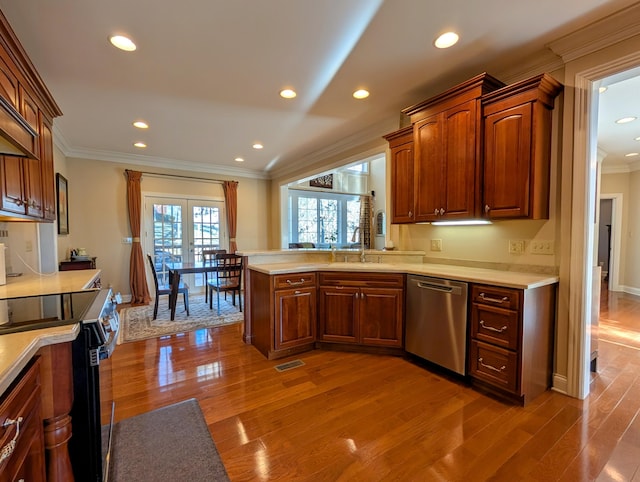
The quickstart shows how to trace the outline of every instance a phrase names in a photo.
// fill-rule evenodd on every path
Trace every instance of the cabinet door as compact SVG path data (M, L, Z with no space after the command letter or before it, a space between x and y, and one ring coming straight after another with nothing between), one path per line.
M360 340L362 344L387 346L402 347L403 290L399 289L362 288L360 294L359 320L360 332Z
M442 132L442 114L438 114L419 121L414 126L414 150L415 162L414 166L415 214L415 221L420 222L437 220L440 215L440 209L444 209L442 198L442 188L444 177L444 150Z
M56 202L53 153L52 124L40 111L40 144L42 179L42 196L43 216L45 220L56 220Z
M313 343L315 339L316 313L316 287L299 289L281 290L275 291L275 350L303 344Z
M475 196L476 190L476 177L479 172L477 166L478 157L476 153L477 145L476 126L478 125L477 114L478 110L476 99L447 110L444 114L444 146L445 152L444 175L444 190L440 213L440 217L445 219L470 218L474 216L476 204Z
M26 211L27 215L37 218L43 218L42 187L42 170L41 161L38 159L23 158L23 167L25 179Z
M409 132L405 142L397 146L391 147L391 187L392 223L403 223L414 222L414 164L413 133Z
M358 343L359 337L357 322L358 310L358 300L359 288L337 286L339 287L321 287L319 291L319 337L320 341L351 343Z
M34 132L38 132L39 116L39 110L35 101L27 91L21 86L19 86L20 102L20 107L19 109L20 113L31 127ZM39 158L39 145L38 136L30 137L28 147L31 152L35 154L35 156Z
M0 178L1 204L0 208L4 211L20 214L26 214L24 186L23 163L22 158L11 156L0 156Z
M487 115L484 121L485 135L484 182L484 206L485 216L492 218L506 218L525 217L529 215L529 200L531 153L532 107L530 102Z

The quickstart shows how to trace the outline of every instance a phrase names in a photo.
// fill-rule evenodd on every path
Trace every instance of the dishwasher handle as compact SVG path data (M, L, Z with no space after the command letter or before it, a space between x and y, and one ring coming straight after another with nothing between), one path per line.
M436 291L449 294L460 295L461 293L461 288L458 286L454 286L432 283L423 281L415 280L415 283L418 288L429 290Z

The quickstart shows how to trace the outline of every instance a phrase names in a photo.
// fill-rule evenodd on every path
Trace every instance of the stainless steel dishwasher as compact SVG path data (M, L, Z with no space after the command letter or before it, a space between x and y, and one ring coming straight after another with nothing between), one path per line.
M407 275L406 321L405 344L406 351L452 371L463 375L466 373L467 305L468 287L467 283L416 275Z

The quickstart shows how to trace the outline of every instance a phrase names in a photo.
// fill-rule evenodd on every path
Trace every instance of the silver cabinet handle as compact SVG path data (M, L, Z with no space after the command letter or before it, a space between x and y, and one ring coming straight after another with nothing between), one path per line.
M440 215L443 215L445 212L444 208L440 208Z
M483 363L483 359L481 356L478 360L481 366L494 371L500 373L506 369L506 367L504 364L501 368L497 368L491 365Z
M487 330L499 333L501 333L507 330L509 328L505 325L500 328L499 329L485 324L484 320L480 320L480 325Z
M509 298L505 296L500 299L499 298L495 298L488 296L484 293L480 293L479 298L483 299L482 300L494 303L501 304L508 301L510 299Z
M296 290L294 291L294 295L298 295L302 293L300 292L302 291Z
M355 293L355 298L358 299L359 297L359 293Z
M2 425L3 429L15 424L16 426L16 432L12 440L5 445L0 451L0 464L6 459L11 456L16 446L17 441L20 431L20 425L24 419L20 417L16 420L7 418Z
M292 281L288 279L286 280L287 284L291 286L304 284L305 280L304 278L301 278L300 281Z
M438 216L436 215L438 215L438 208L435 208L434 211L434 215Z
M411 218L413 217L413 215L412 211L409 211L408 213L408 217Z
M487 203L487 206L486 204L484 208L485 212L485 213L489 213L490 209L491 209L489 205Z

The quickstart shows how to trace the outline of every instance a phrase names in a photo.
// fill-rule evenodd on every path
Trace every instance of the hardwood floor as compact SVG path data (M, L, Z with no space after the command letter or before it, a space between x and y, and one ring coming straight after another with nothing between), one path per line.
M110 360L117 420L192 397L197 398L231 480L312 480L325 481L426 480L529 480L533 481L640 480L640 349L629 344L600 340L599 372L593 379L590 396L584 402L548 390L525 408L498 401L471 389L461 382L432 372L408 360L397 357L315 350L289 359L267 361L256 349L241 342L241 324L120 345ZM607 300L607 320L640 308L640 298L634 296L628 306L625 297ZM273 367L291 359L302 359L304 366L278 373ZM633 331L637 318L634 314L625 321Z

